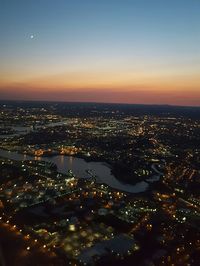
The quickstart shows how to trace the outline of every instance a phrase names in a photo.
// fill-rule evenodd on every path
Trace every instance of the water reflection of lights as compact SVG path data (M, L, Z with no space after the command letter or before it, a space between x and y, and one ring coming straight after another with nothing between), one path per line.
M64 162L64 155L61 155L60 160L60 161L63 166Z
M72 165L73 161L73 157L71 155L69 158L70 165Z

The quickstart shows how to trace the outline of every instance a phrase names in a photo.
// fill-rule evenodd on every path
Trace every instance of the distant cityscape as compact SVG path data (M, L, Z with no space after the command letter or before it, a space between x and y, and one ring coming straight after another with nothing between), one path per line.
M199 265L200 249L200 107L178 107L174 106L79 103L0 101L0 176L0 264L5 265L144 265Z

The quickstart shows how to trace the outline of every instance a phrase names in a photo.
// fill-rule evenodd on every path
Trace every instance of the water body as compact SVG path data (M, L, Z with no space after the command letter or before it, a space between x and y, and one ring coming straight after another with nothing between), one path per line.
M16 131L17 132L13 134L1 135L0 134L0 138L9 138L19 136L17 137L22 136L23 136L31 132L32 131L40 129L44 127L46 128L48 127L61 126L66 125L70 122L66 121L62 121L58 122L54 122L48 123L50 124L36 126L34 130L33 129L32 127L28 126L12 126L12 129Z
M17 137L25 135L31 131L31 127L19 126L12 126L12 129L16 131L16 133L4 135L0 135L0 138L9 138L19 136Z
M147 182L143 181L139 182L134 185L125 184L116 179L114 175L112 175L109 167L105 163L99 162L87 162L83 159L70 156L59 155L51 157L37 157L26 155L21 154L16 152L11 152L4 150L0 149L0 156L3 157L15 160L41 160L51 162L56 164L58 168L58 172L67 173L68 170L72 170L76 177L87 178L88 176L86 172L87 169L90 169L96 174L98 183L104 183L113 188L123 191L133 193L138 193L143 192L147 190L149 186Z
M156 174L151 177L145 180L151 183L158 181L159 181L159 180L163 174L162 172L157 169L156 164L152 164L151 169L152 167L152 169Z

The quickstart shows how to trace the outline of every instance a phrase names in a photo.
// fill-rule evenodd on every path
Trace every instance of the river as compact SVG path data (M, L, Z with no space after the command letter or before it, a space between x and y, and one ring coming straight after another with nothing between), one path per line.
M87 178L88 176L86 172L87 169L90 169L96 174L98 183L104 183L113 188L123 191L131 193L138 193L143 192L147 190L149 186L147 182L143 181L139 182L134 185L125 184L116 179L114 175L112 175L109 166L101 162L88 162L81 158L72 157L72 156L59 155L51 157L37 157L26 155L21 154L16 152L11 152L4 150L0 149L0 156L3 157L15 160L41 160L51 162L56 164L59 172L63 173L67 173L68 170L72 170L76 177Z

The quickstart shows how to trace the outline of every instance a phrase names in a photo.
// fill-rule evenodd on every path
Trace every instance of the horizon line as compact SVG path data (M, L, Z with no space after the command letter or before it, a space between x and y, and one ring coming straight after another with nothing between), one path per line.
M176 107L193 108L200 108L200 105L177 105L171 104L165 103L167 104L145 103L135 103L117 102L105 102L87 101L73 101L55 100L57 101L49 100L41 100L23 99L0 99L0 102L6 101L9 102L36 102L53 103L67 103L65 104L72 103L72 104L79 103L83 103L88 104L86 103L95 104L103 104L124 105L128 105L143 106L141 105L148 106L156 106L165 107L163 106L172 107Z

